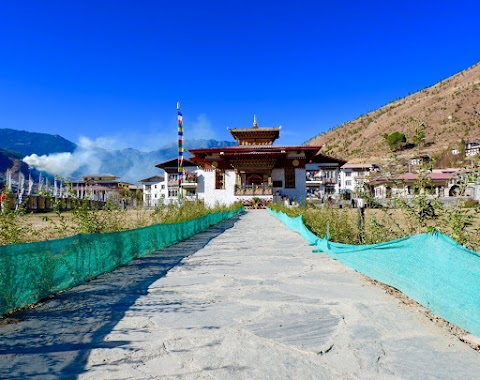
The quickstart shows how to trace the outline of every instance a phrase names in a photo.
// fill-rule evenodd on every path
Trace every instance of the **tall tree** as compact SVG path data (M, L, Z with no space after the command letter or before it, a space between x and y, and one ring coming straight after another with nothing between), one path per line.
M424 147L426 136L426 132L425 134L426 127L426 123L423 121L419 121L419 123L415 130L415 134L413 137L413 142L417 148L417 153L419 157L420 155L420 150L423 145Z

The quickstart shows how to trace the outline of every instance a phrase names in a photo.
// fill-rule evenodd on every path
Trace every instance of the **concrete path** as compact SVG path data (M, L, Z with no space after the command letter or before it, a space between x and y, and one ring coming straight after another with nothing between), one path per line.
M221 224L189 240L59 295L37 308L16 314L0 327L0 378L37 379L292 379L480 379L480 354L431 322L414 308L406 306L350 269L322 254L313 254L305 241L267 213L259 210Z

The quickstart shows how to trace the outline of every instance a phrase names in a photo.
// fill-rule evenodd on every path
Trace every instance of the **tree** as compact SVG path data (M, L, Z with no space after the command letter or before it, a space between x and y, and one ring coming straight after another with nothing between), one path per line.
M415 130L415 134L413 137L413 141L416 146L417 146L418 152L418 156L420 156L420 148L425 144L425 140L426 136L425 133L426 125L424 121L420 121L419 124Z
M397 131L389 135L385 133L383 136L392 151L398 150L407 140L406 136L402 133Z

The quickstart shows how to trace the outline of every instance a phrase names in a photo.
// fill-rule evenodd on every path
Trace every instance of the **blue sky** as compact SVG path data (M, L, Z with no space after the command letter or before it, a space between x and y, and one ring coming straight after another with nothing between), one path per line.
M232 140L227 129L251 127L254 113L262 127L282 125L280 144L300 144L324 131L399 98L433 84L478 62L480 58L478 19L480 3L476 1L275 1L124 1L120 0L34 1L0 1L0 127L59 134L75 142L83 135L93 144L111 148L134 147L150 151L176 139L176 102L181 101L186 139L201 137Z

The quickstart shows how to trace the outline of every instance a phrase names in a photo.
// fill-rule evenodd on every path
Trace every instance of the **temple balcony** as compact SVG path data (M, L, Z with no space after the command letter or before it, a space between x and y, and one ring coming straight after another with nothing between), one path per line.
M235 195L237 196L248 195L246 196L268 195L273 195L273 190L272 186L266 185L236 185L235 190Z

